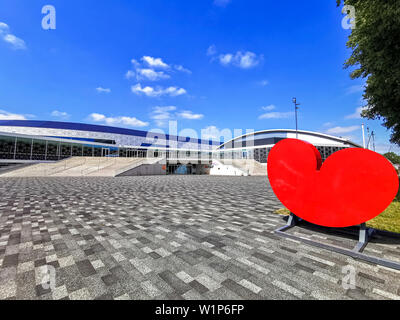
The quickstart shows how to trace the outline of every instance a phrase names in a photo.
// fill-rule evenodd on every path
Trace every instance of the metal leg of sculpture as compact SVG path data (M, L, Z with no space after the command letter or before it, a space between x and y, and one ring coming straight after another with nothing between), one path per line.
M283 232L291 228L292 228L297 225L297 224L300 220L295 214L291 213L290 214L286 225L282 227L275 231L282 232Z
M367 228L365 223L364 223L360 225L359 234L359 241L354 248L353 251L361 253L364 249L368 243L370 238L374 232L374 229L368 228Z
M280 236L302 242L309 245L334 252L352 257L352 258L360 260L398 270L400 270L400 264L399 262L386 259L374 256L372 256L362 253L363 250L368 243L368 241L376 230L369 228L367 228L365 224L360 225L359 236L359 241L354 249L349 249L328 244L298 236L294 234L286 233L285 231L296 226L301 219L293 214L291 214L286 225L276 230L275 229L275 233Z

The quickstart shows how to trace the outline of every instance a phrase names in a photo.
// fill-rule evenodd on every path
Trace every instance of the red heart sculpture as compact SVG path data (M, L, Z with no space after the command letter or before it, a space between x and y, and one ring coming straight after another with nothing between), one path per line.
M269 153L268 160L268 177L273 190L282 204L297 216L307 221L318 225L330 227L345 227L357 225L372 219L384 211L396 196L399 186L399 180L393 165L381 155L369 150L358 148L349 148L334 153L322 164L320 153L312 144L296 139L285 139L276 144Z

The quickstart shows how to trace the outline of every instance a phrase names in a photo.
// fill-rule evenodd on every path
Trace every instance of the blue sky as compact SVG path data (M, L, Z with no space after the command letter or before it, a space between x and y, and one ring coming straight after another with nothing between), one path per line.
M357 110L362 104L362 81L349 79L349 71L342 68L344 62L351 52L344 46L350 31L342 28L342 14L335 1L197 0L153 0L141 1L115 0L111 1L77 0L2 0L0 7L0 119L18 118L97 123L146 130L157 128L167 131L169 119L178 121L178 131L187 128L207 132L211 137L216 130L294 128L292 96L300 101L299 128L347 137L361 144L361 122L377 132L377 151L384 152L390 148L389 134L379 121L368 121L359 117ZM42 6L52 4L56 10L56 30L42 29Z

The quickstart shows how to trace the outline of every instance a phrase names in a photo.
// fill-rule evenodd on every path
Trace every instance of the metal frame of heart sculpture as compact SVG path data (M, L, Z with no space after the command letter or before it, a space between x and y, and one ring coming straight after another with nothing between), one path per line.
M394 199L399 189L399 180L396 171L391 163L381 155L370 150L359 148L348 148L334 153L323 163L319 152L312 144L296 139L284 139L276 144L271 150L268 157L268 177L272 188L275 194L285 207L289 209L291 213L287 225L275 231L280 235L298 240L327 249L400 270L400 264L392 261L364 255L362 251L375 230L366 228L365 223L382 213ZM301 220L323 227L340 228L355 226L360 226L359 241L354 249L350 250L301 238L285 233L286 230L293 227Z

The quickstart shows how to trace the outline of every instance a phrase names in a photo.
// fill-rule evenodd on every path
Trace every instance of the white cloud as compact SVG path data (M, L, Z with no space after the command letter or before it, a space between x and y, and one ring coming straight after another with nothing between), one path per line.
M127 72L125 76L127 79L131 79L131 78L135 77L136 73L134 71L130 70L128 71Z
M24 40L21 39L10 33L9 34L9 29L10 29L8 25L2 22L0 22L0 36L3 40L4 41L11 45L13 49L18 50L22 50L26 49L26 45Z
M106 116L102 114L94 113L93 113L89 115L89 118L93 121L97 122L104 121L106 118Z
M239 59L239 66L244 69L251 68L259 64L261 57L257 57L257 55L256 54L251 52L246 52L245 54L241 54L240 52L236 54L235 59Z
M261 107L262 111L263 110L268 112L261 114L258 118L259 120L272 119L285 119L294 116L294 112L282 112L272 111L276 109L277 109L275 105L271 104L271 105Z
M12 34L6 34L3 39L5 41L9 43L13 46L13 48L17 50L20 49L22 50L27 48L26 47L24 40L21 39Z
M192 71L186 68L185 68L181 65L175 65L174 68L178 71L183 72L188 74L192 74Z
M222 66L227 66L232 65L244 69L249 69L254 67L260 64L263 59L263 55L258 55L252 52L248 51L244 52L238 51L235 53L228 53L222 54L215 56L217 54L217 50L215 45L211 45L207 50L207 56L212 56L211 61L218 60ZM266 79L260 82L260 85L265 86L269 83Z
M155 58L148 56L142 56L141 60L143 64L139 63L135 58L131 60L134 70L129 70L125 75L126 78L129 79L136 77L136 81L157 81L171 78L169 74L175 70L189 74L193 73L188 69L180 65L173 65L172 67L164 62L161 58ZM163 69L161 71L155 69Z
M143 87L139 84L135 84L137 85L131 87L132 92L136 94L144 94L148 96L154 97L158 95L154 88L149 86Z
M166 126L169 120L170 121L176 119L176 117L178 117L189 120L200 120L204 118L204 114L196 114L191 111L188 110L177 112L177 107L175 106L157 106L155 107L154 107L151 114L150 115L151 119L152 119L156 122L157 126L162 127Z
M16 114L5 111L0 109L0 120L25 120L27 119L25 115L20 114Z
M137 70L136 68L136 78L138 81L143 80L156 81L170 78L170 76L166 74L162 71L156 71L152 69L147 68L145 69L138 68Z
M383 154L389 152L393 152L397 154L400 154L400 147L396 145L388 143L376 143L375 146L376 152ZM370 147L372 150L371 144Z
M134 67L139 67L140 65L140 64L136 59L132 59L131 62L132 63Z
M326 131L327 134L344 134L353 132L360 129L361 127L358 125L354 125L356 126L351 126L343 127L339 126L331 128L327 130Z
M175 111L177 109L176 106L157 106L153 108L153 111L156 113L162 113L171 111Z
M229 65L232 61L233 59L233 55L231 54L222 54L219 56L219 60L221 64L225 66Z
M134 117L123 116L115 117L108 117L102 114L97 113L93 113L89 115L89 119L92 121L97 122L102 122L108 125L116 125L120 124L133 127L144 127L149 125L149 123L148 122L144 122Z
M275 105L270 105L262 107L263 110L267 111L271 111L277 108L276 107Z
M183 111L177 114L182 118L190 120L200 120L204 118L204 115L202 114L195 114L191 111Z
M260 120L265 119L283 119L292 117L294 114L294 112L270 112L260 115L259 118Z
M201 139L207 140L222 141L229 141L233 139L233 135L237 136L237 134L233 133L232 134L232 130L226 128L226 129L219 130L216 126L209 126L204 129L201 130Z
M157 97L165 95L168 95L173 97L183 95L187 93L185 89L172 86L165 88L160 87L154 88L149 86L143 87L142 88L141 84L137 84L131 87L132 92L138 95L144 94L145 95L149 97Z
M170 112L177 110L175 106L157 106L155 107L154 107L151 116L150 114L151 119L155 120L157 126L162 127L166 125L169 120L172 120L173 116L174 115Z
M323 124L323 127L331 127L335 124L332 122L327 122Z
M259 85L264 87L268 85L269 83L269 81L267 80L263 80L258 83Z
M96 87L96 91L100 93L110 93L111 91L111 89L107 88L98 87L97 89Z
M341 138L347 140L352 141L355 142L353 141L357 138L356 137L349 135L345 135L347 136L341 136Z
M159 68L168 69L169 67L169 65L163 62L161 58L156 58L148 56L143 56L142 59L149 67L155 68Z
M171 96L176 96L183 95L187 93L185 89L181 88L179 88L171 86L163 90L161 90L162 94L167 94Z
M209 139L213 140L220 139L221 135L220 130L215 126L209 126L204 129L201 130L201 138L206 140Z
M8 33L9 27L6 23L0 22L0 34L7 33Z
M244 53L240 51L239 51L235 54L229 53L225 54L221 54L218 58L221 65L226 66L232 65L243 69L249 69L254 67L260 64L260 63L263 59L263 55L258 55L252 52L248 51Z
M217 54L217 49L215 45L214 44L210 46L207 50L207 56L212 56L216 54Z
M354 85L347 88L346 94L347 93L348 95L360 92L363 92L364 90L364 85Z
M214 5L218 6L223 7L227 6L231 1L232 0L214 0Z
M55 111L52 111L51 116L60 118L65 119L67 119L71 116L66 112L62 112L57 110L53 110Z
M367 107L358 107L353 114L348 115L344 118L347 119L359 119L363 118L361 116L362 111L367 109Z

